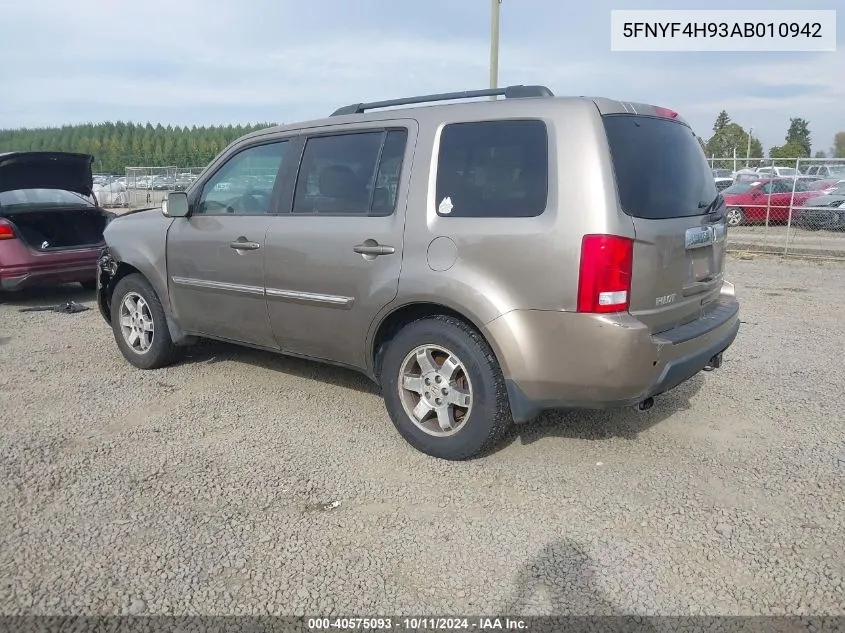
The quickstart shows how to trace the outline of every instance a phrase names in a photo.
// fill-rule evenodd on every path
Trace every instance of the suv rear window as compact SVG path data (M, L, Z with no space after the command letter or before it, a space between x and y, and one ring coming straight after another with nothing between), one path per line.
M661 219L701 215L717 193L711 170L700 145L691 129L680 123L667 119L633 115L610 115L603 118L612 158L622 210L630 216L646 219Z
M441 138L438 158L436 200L438 214L453 217L531 217L541 215L547 206L548 184L548 145L546 125L540 120L500 120L449 124L444 127Z

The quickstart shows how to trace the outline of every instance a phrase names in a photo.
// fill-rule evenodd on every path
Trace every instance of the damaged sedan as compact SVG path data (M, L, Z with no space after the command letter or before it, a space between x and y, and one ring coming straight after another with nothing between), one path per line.
M100 207L93 192L92 155L58 152L16 152L0 154L0 290L16 290L35 285L48 285L78 282L90 290L96 287L97 258L104 243L103 232L115 214Z

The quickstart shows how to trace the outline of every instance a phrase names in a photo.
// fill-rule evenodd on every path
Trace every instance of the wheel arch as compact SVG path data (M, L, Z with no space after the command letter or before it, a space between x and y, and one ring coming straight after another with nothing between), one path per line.
M371 329L367 344L368 373L380 384L380 361L386 345L402 328L414 321L429 317L444 315L452 317L462 321L473 328L478 334L491 348L501 366L500 351L495 343L484 331L483 324L467 310L436 301L419 300L394 307L382 315Z
M188 345L195 342L195 337L186 334L173 318L169 311L169 303L162 299L161 294L146 274L128 262L115 261L113 266L114 272L110 274L106 271L101 269L101 281L103 290L98 293L98 302L100 310L106 320L111 324L111 306L113 294L118 283L127 276L137 274L145 280L150 286L162 305L171 339L175 345Z
M100 279L101 289L98 293L97 299L101 314L107 322L111 323L111 303L113 294L116 286L120 280L129 275L137 273L144 276L139 270L130 264L113 260L111 265L100 265Z

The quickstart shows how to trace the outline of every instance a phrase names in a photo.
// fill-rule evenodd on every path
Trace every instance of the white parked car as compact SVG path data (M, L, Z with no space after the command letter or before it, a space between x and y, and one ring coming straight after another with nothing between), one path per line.
M127 192L125 186L118 182L114 181L103 185L94 185L93 191L101 206L126 206L129 202Z
M735 182L754 182L760 179L760 174L756 170L752 169L741 169L733 174L733 178Z
M845 178L845 165L813 165L807 168L806 173L808 175L815 176L821 179L838 178Z
M714 179L717 190L721 191L729 187L734 183L734 179L730 177L716 177Z
M765 166L757 168L756 173L760 175L767 175L771 176L773 174L777 177L794 177L800 175L797 169L790 167Z

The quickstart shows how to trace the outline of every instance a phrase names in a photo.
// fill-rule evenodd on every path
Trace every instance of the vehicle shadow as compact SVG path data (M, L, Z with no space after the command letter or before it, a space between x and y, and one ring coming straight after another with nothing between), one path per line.
M378 386L362 374L353 370L324 363L297 358L271 352L203 338L196 344L188 348L186 355L181 362L186 364L199 363L213 364L227 361L238 362L301 378L319 381L329 385L351 389L375 395L380 395Z
M667 419L676 413L691 408L690 401L704 384L705 375L699 374L669 392L656 398L654 406L649 411L641 412L632 407L597 410L577 410L549 411L523 424L513 425L502 440L484 456L497 452L519 440L524 446L548 437L600 440L616 437L630 439ZM203 340L189 348L183 363L216 363L230 361L243 363L294 376L379 396L380 389L364 375L349 369L212 340Z
M84 289L80 284L72 283L63 285L41 286L34 286L11 292L5 291L0 292L0 304L21 307L32 307L36 306L53 307L70 300L90 306L96 301L96 291Z
M634 407L626 407L601 410L580 409L576 410L554 410L545 412L533 420L526 423L513 425L496 450L500 450L517 441L526 446L547 437L600 440L615 438L634 439L641 433L673 416L677 412L691 408L690 401L704 385L705 376L700 373L669 392L655 398L653 407L647 411L639 411Z
M635 622L633 617L627 615L607 597L597 582L601 573L585 548L571 538L562 538L549 543L519 571L516 583L517 589L499 611L511 616L558 616L558 620L550 618L532 622L531 630L604 631L650 631L655 630L649 623L642 620Z

